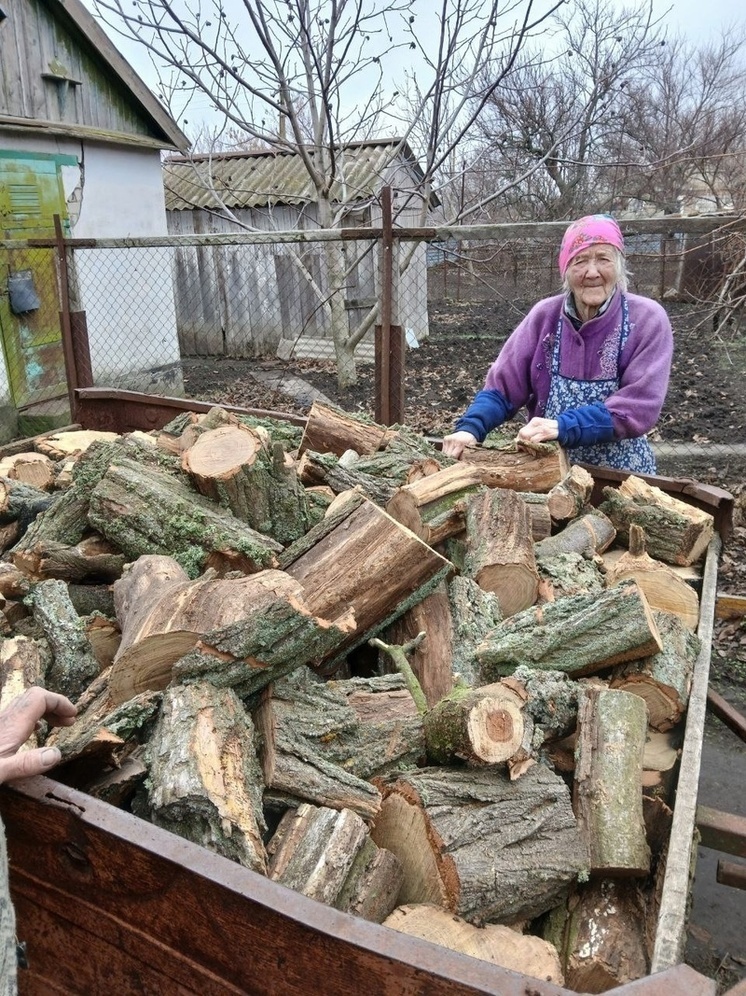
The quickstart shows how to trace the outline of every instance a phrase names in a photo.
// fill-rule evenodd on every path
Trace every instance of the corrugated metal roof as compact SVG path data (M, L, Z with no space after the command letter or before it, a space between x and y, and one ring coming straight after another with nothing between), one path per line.
M316 193L300 154L281 151L236 153L190 158L170 158L164 161L164 181L167 210L219 209L223 202L227 208L253 208L284 204L304 204L317 201ZM386 182L392 166L405 165L420 179L422 173L408 146L394 139L385 141L352 143L340 152L341 167L338 172L345 180L333 182L331 194L334 201L360 201L377 195Z

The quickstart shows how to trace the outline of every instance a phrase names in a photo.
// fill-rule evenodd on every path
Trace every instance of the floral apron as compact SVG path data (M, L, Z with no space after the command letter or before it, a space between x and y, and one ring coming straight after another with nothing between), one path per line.
M619 389L619 359L630 333L629 311L626 295L621 295L622 324L617 356L617 372L614 378L588 381L564 377L560 373L561 344L563 320L562 312L559 318L552 351L550 388L544 417L555 419L566 410L596 403L602 403ZM646 436L636 438L626 438L609 442L570 448L569 452L573 461L647 474L656 474L656 461Z

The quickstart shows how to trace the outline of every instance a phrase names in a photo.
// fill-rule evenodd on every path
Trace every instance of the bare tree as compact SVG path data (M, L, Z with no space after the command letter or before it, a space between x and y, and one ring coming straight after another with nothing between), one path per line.
M563 0L515 0L504 7L495 0L441 0L438 7L417 15L414 0L246 0L232 8L220 0L97 0L97 9L109 26L144 45L163 69L161 94L186 127L183 109L208 103L218 117L215 145L232 129L247 142L257 142L298 155L313 189L317 224L326 229L338 227L350 208L345 151L350 142L377 136L396 122L401 151L408 149L410 140L424 153L420 183L399 204L415 196L425 212L433 186L452 152L461 143L525 45ZM351 331L343 297L350 266L337 242L323 242L328 283L319 304L327 313L334 343L340 386L354 383L356 375L354 350L376 319L375 308ZM398 94L391 84L403 53L422 67L408 81L416 98L404 123L390 114ZM478 68L487 62L498 68L491 83L477 85Z

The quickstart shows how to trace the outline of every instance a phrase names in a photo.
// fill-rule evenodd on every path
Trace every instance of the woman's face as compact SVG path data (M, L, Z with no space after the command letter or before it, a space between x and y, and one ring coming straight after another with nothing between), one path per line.
M579 315L584 321L594 317L600 307L611 294L615 288L617 276L617 251L613 246L598 242L575 256L570 262L566 271L567 284L573 295Z

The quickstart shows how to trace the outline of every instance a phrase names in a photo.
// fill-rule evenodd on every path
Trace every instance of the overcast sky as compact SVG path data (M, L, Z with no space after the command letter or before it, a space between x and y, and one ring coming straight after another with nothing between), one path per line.
M745 27L746 15L742 10L737 14L734 0L653 0L653 11L664 18L664 26L671 32L680 33L697 44L710 39L717 39L723 30ZM106 24L100 22L114 44L151 89L157 92L157 77L144 47L133 41L122 37ZM199 106L192 106L188 112L189 124L187 130L192 133L202 113L209 118L207 111L209 104L207 98L201 98L199 104L204 104L204 110ZM95 0L83 0L86 6L95 14ZM614 5L625 6L625 0L610 0ZM205 9L210 8L209 0L203 0ZM184 122L180 120L179 124L184 128Z

